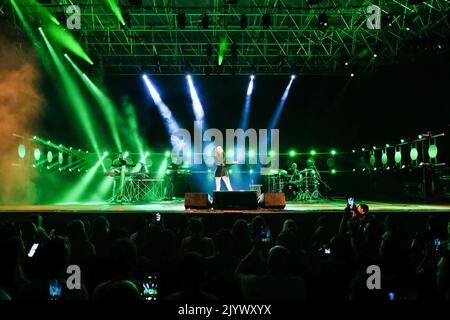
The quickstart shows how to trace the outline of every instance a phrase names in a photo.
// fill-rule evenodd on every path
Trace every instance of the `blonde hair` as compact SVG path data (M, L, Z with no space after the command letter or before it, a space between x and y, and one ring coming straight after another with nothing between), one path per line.
M223 152L223 148L221 146L217 146L215 149L215 153L216 155L224 153Z

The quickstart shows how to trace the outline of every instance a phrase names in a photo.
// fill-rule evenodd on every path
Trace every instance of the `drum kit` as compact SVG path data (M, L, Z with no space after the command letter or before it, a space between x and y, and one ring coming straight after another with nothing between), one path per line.
M292 171L290 175L286 170L280 169L274 171L268 178L268 187L270 192L280 192L284 193L287 201L315 201L325 198L319 193L319 188L321 181L318 171L314 168L307 168L300 171L298 170Z

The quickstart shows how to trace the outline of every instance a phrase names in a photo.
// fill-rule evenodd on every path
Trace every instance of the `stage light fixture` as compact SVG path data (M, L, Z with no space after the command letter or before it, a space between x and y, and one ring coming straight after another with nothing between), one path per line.
M267 28L268 30L271 24L271 18L270 14L267 13L263 15L262 18L261 22L263 29L267 30Z
M203 29L208 29L209 27L209 18L207 14L205 13L202 18L202 23L201 21Z
M250 79L253 80L254 80L255 76L254 74L251 74Z
M171 152L167 150L168 151L165 151L164 155L166 158L170 156L171 154Z
M248 22L246 14L242 14L240 18L240 25L241 29L246 29L248 24Z
M33 156L34 154L34 158L37 162L40 158L41 156L41 152L37 147L34 151Z
M251 174L253 174L254 170L253 172L253 169L250 169L249 172Z
M354 77L354 73L352 73L351 72L350 77Z
M336 174L336 169L332 169L331 172L332 174Z
M328 27L328 24L329 18L327 14L321 13L323 14L319 14L317 22L320 28L324 28Z
M292 74L291 77L291 78L293 81L296 77L296 75Z
M185 29L186 25L186 16L184 12L179 12L177 16L177 23L179 28L181 29Z
M24 158L26 154L26 150L25 145L21 144L20 144L18 148L18 154L20 158Z
M291 157L295 157L296 155L296 151L294 150L290 150L289 153L290 158Z
M337 154L337 151L333 149L333 151L332 149L330 153L332 154L330 155L334 155L333 156Z
M315 150L311 150L310 153L311 157L312 156L316 155L316 151Z

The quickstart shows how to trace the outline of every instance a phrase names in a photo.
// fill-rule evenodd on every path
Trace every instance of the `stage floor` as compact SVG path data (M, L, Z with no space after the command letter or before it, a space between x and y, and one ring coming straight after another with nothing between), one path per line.
M153 212L176 213L199 213L218 214L232 212L236 212L250 214L258 214L282 212L285 213L305 213L310 212L314 213L335 212L337 213L342 212L346 205L346 201L338 201L326 200L312 203L296 202L288 202L284 210L263 209L253 210L237 210L229 211L206 209L186 210L184 207L184 199L178 199L179 200L153 202L145 204L135 204L117 205L104 202L76 203L58 203L46 205L6 205L0 206L0 213L26 212L43 213L59 213L82 212L99 212L103 213L114 212L128 212L133 213L140 212L155 213ZM402 203L375 202L365 201L369 206L371 212L381 212L385 213L394 212L415 213L413 212L436 213L450 213L450 204L424 204Z

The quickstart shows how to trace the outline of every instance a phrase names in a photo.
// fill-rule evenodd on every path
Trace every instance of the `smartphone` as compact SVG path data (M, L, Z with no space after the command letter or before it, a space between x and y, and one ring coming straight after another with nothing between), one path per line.
M439 238L435 238L437 239L434 239L434 244L436 251L438 251L441 244L441 240Z
M29 251L27 255L30 258L32 258L34 255L39 245L38 243L34 243Z
M271 234L270 229L266 229L263 227L261 227L261 233L260 238L261 236L261 242L265 243L269 243L270 242Z
M49 288L50 300L59 300L61 296L62 285L61 281L60 281L56 279L52 279L49 283Z
M348 199L348 204L352 209L354 206L354 199L355 198L351 197L349 198Z
M158 300L158 279L157 275L149 275L146 279L142 284L141 293L142 298L145 300L150 301L154 301Z

